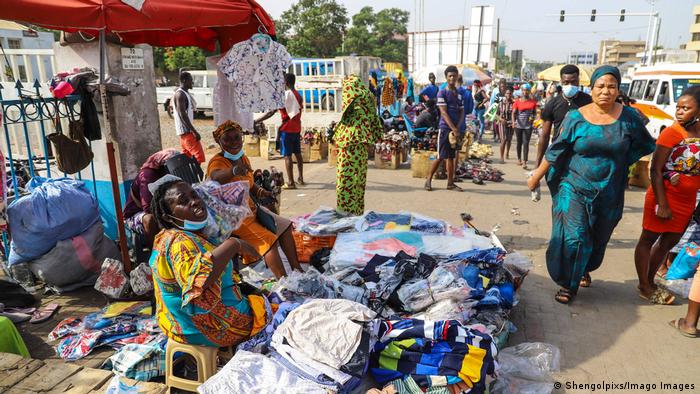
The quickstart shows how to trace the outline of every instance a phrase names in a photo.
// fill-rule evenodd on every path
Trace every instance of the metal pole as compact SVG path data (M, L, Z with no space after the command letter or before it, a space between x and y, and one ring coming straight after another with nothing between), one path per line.
M652 36L653 44L651 54L651 65L655 65L655 61L654 59L656 55L656 52L658 45L660 26L660 18L657 13L654 17L655 21L654 28Z
M464 39L465 27L463 26L461 26L461 32L460 51L460 64L464 64Z
M496 59L494 71L496 73L498 73L498 62L500 54L500 18L497 18L497 35L496 39L497 43L496 48Z

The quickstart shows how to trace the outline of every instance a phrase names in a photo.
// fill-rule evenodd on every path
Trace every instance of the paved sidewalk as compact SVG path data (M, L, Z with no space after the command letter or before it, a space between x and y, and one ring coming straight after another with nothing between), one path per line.
M550 210L551 200L544 186L542 201L533 203L525 186L525 171L511 163L497 166L506 172L505 182L480 186L463 182L464 194L444 190L445 181L434 180L434 192L423 191L423 179L412 178L407 166L397 171L376 169L370 164L366 202L366 208L382 211L410 210L459 224L459 212L469 212L474 216L477 227L488 230L498 223L501 227L497 234L506 246L526 254L534 260L535 268L528 277L521 292L521 302L514 310L514 322L519 330L511 338L510 344L541 341L557 345L562 353L562 372L559 380L563 383L619 383L656 384L655 392L660 391L660 383L694 384L695 388L684 391L700 392L700 340L683 337L667 326L667 322L684 314L687 301L682 299L677 306L652 306L637 297L633 252L640 231L644 191L634 188L628 192L624 217L614 233L601 269L593 273L593 286L582 290L572 305L567 306L556 303L553 298L557 288L547 274L544 258L551 222ZM305 176L308 186L283 193L282 212L287 216L309 212L321 205L335 207L334 170L322 162L305 165ZM283 166L281 161L267 162L254 158L253 167L268 165ZM565 390L569 392L585 392L589 390ZM516 216L511 212L514 207L520 213Z

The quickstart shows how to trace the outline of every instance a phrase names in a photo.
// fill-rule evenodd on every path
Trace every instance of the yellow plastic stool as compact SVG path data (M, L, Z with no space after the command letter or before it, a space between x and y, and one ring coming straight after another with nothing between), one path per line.
M217 360L218 348L183 344L177 342L168 338L166 349L166 385L170 388L176 388L193 392L196 392L199 386L216 373L217 369ZM192 356L195 360L197 368L197 380L195 381L178 377L173 374L173 358L178 351Z

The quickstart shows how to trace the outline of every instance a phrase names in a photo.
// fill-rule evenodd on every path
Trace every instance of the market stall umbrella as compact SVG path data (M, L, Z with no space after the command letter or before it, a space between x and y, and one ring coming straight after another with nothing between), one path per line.
M0 18L69 32L83 32L96 37L100 31L118 36L122 42L129 44L148 44L156 46L197 46L210 51L214 51L218 40L222 52L226 51L234 44L244 40L260 30L271 35L275 35L274 22L264 10L253 0L2 0L0 11Z
M551 67L537 74L538 79L548 81L560 81L560 71L566 64L559 64ZM593 66L583 65L578 65L579 71L580 80L580 84L587 87L590 83L590 77L593 70Z
M469 85L475 81L475 80L479 80L483 83L489 83L493 80L489 75L477 68L469 66L464 66L461 70L463 78L464 85Z

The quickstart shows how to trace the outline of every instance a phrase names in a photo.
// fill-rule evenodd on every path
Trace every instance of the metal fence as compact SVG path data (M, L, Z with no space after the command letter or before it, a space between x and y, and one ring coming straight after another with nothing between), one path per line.
M59 121L63 130L69 130L69 121L80 119L80 97L71 95L63 99L57 99L42 91L42 85L37 79L29 90L21 80L17 80L14 85L16 96L10 99L3 98L5 88L0 83L0 105L2 110L4 137L0 143L7 160L5 170L8 174L8 202L24 193L26 184L31 177L40 176L48 178L57 177L65 177L69 175L58 170L51 146L46 136L56 131L56 125ZM84 175L88 175L87 180L91 180L93 184L92 194L97 198L94 162L88 168L71 176L82 181Z

